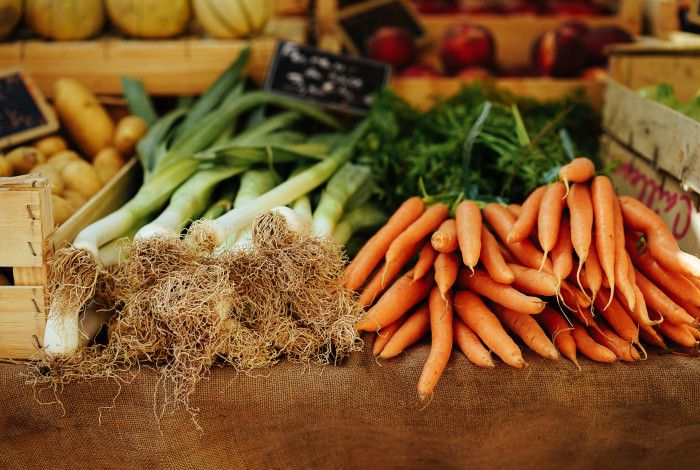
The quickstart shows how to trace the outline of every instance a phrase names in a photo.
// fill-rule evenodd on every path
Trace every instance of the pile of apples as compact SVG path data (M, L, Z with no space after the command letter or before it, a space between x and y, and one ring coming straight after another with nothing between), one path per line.
M522 14L581 16L608 15L613 12L605 5L589 0L531 0L471 1L449 0L414 0L415 7L422 14L456 14L463 13L477 15L499 15Z

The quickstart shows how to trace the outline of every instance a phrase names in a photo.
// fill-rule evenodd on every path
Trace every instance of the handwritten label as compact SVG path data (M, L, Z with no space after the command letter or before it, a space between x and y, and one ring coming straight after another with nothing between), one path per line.
M374 94L388 84L392 72L387 64L371 60L329 53L312 47L300 45L289 41L282 41L278 44L266 82L265 89L286 96L313 102L325 107L352 114L365 114L370 108Z

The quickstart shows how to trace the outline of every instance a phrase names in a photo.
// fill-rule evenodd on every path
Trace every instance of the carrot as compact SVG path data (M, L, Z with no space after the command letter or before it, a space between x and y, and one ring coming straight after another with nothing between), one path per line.
M561 167L559 172L559 176L566 186L568 191L569 182L579 183L583 183L591 179L595 173L595 165L590 159L583 157L575 158L569 163Z
M438 288L443 298L452 287L457 279L460 264L460 260L457 254L453 252L454 253L439 253L435 261L435 280Z
M447 253L455 251L458 247L456 223L454 219L446 219L431 236L431 244L437 252Z
M673 295L669 295L669 297L689 314L694 318L700 322L700 307L689 303L688 302Z
M575 323L571 331L577 350L590 359L597 362L612 363L617 361L617 357L613 351L598 343L592 338L584 327L577 323Z
M429 208L414 222L399 235L390 245L386 253L385 260L387 269L401 257L403 252L410 247L418 243L438 227L446 219L449 209L445 204L437 203Z
M395 321L412 308L427 296L430 289L433 284L432 279L420 279L416 281L412 281L412 274L410 271L395 282L366 314L364 318L355 326L358 331L373 331L387 326Z
M506 332L497 317L491 312L480 298L472 292L466 291L458 291L455 296L455 308L458 315L470 329L474 331L489 349L497 355L507 364L520 369L526 365L519 348Z
M408 347L414 344L422 338L429 329L430 320L428 303L423 302L411 313L385 346L378 357L385 359L395 357Z
M602 285L602 269L599 260L596 244L591 244L589 250L589 254L585 262L586 272L586 282L588 285L591 292L591 297L595 298Z
M663 317L665 321L677 324L687 324L691 326L700 326L700 324L687 312L681 307L674 302L660 289L656 286L640 272L635 271L637 285L642 293L647 306L659 312Z
M624 307L616 298L610 299L610 291L606 290L601 290L595 301L595 305L611 327L621 338L630 343L638 343L639 341L637 326L633 320L628 314ZM603 307L609 304L609 306L605 311Z
M437 251L432 246L430 242L425 242L419 252L417 261L413 269L413 280L417 280L421 278L433 267L435 259L437 256Z
M596 249L598 253L598 259L608 281L612 292L611 299L614 295L615 281L615 242L614 235L615 231L614 214L614 191L610 180L605 176L596 176L591 185L591 190L594 213L594 217L596 232Z
M495 367L489 351L485 348L477 335L458 317L454 317L453 321L454 341L470 362L480 367L491 368Z
M527 296L509 285L499 284L489 277L488 273L482 270L477 268L473 274L465 270L461 270L458 279L458 284L459 288L467 288L503 306L518 312L528 314L536 314L541 312L546 303L536 297Z
M414 256L420 245L416 244L403 252L398 260L388 268L384 262L363 289L357 301L364 307L369 307L395 278Z
M585 309L589 308L591 304L591 301L584 292L576 290L573 286L563 279L560 284L559 292L562 299L570 309L580 308Z
M697 342L693 334L691 333L685 328L688 325L681 325L665 321L656 325L656 328L666 337L678 344L685 347L695 347Z
M684 301L694 305L700 305L700 289L685 276L674 273L670 273L664 269L656 262L648 251L641 253L637 250L634 237L628 233L627 242L627 250L638 268L644 274L656 285L666 292Z
M538 322L543 325L546 330L552 335L554 344L562 355L571 361L580 369L579 365L576 358L576 344L570 331L570 327L561 315L561 314L547 306L541 314L537 316Z
M564 216L561 221L558 238L552 251L552 255L553 272L558 284L568 277L573 268L571 233L571 229L568 218Z
M514 275L514 279L512 286L524 293L540 296L554 296L557 292L557 285L556 278L551 274L531 268L526 267L516 264L507 264Z
M390 340L395 334L402 325L404 321L403 317L402 317L376 333L376 336L373 347L373 355L376 356L380 354Z
M563 208L565 203L566 188L561 182L555 182L548 186L542 198L538 215L538 237L540 245L544 253L542 264L544 264L547 254L551 252L555 245L558 237Z
M543 196L547 189L547 186L542 186L534 190L527 198L521 207L520 214L516 216L517 219L509 230L504 241L509 244L514 243L521 242L527 239L534 229L538 219L538 214Z
M350 290L355 291L363 284L385 255L392 242L406 229L422 215L425 210L425 205L419 197L412 197L405 201L382 228L363 246L345 271L345 287Z
M681 251L673 235L661 217L638 200L627 196L621 196L620 201L623 217L626 225L631 229L645 233L650 251L655 260L665 269L673 273L680 273L694 277L700 277L700 259L685 252Z
M506 239L515 219L506 208L499 204L491 203L484 208L484 217L501 241L506 243ZM507 244L507 249L522 265L537 269L540 267L543 257L543 253L534 246L528 239L521 241ZM542 270L549 273L553 272L551 262L547 259Z
M635 309L628 311L630 315L637 323L646 325L651 326L659 322L658 321L654 321L650 318L645 299L642 292L636 283L633 284L633 288L635 292ZM634 269L631 270L634 272Z
M497 240L498 244L499 250L503 258L506 263L517 263L516 259L513 255L502 243Z
M479 260L481 249L481 234L482 218L481 211L474 201L466 200L460 203L456 208L455 215L459 247L461 251L464 264L471 269L475 267Z
M512 311L501 306L493 306L498 317L507 328L523 340L528 347L541 356L545 358L555 360L559 359L559 353L555 347L537 322L532 316Z
M683 325L683 328L687 331L695 338L696 342L700 339L700 330L694 328L687 325Z
M510 213L516 217L517 218L519 217L522 211L522 206L518 204L509 204L507 207Z
M577 183L571 186L567 199L567 203L570 215L571 233L571 238L572 246L578 257L578 267L576 277L578 285L583 290L580 274L583 265L589 255L589 249L591 244L593 221L593 210L590 192L587 185Z
M491 277L497 282L504 284L511 284L514 279L514 274L507 264L500 250L498 242L488 229L482 225L481 230L481 247L480 260Z
M633 362L642 358L631 343L629 343L622 339L607 326L601 323L600 323L597 330L595 329L589 331L592 337L600 344L608 348L620 359L627 362Z
M652 327L648 325L642 323L638 323L639 329L640 327L639 334L641 339L650 344L662 348L667 349L667 345L665 343L663 339L656 330Z
M628 256L625 245L625 231L619 201L616 195L613 193L614 229L615 257L614 264L615 280L618 290L624 298L630 310L634 310L635 298L635 292L628 276Z
M451 354L453 342L453 333L452 329L453 321L452 300L450 294L445 301L436 287L432 287L429 298L429 309L431 333L431 346L429 355L420 377L417 388L420 399L425 400L432 395L434 389L447 364Z

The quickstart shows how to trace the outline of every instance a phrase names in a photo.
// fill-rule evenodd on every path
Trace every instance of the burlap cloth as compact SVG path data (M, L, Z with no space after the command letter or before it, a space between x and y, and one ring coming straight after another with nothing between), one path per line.
M463 356L454 355L431 403L422 409L416 405L416 383L428 349L423 345L394 360L378 365L367 351L354 354L344 366L319 368L283 363L267 371L265 376L249 377L226 368L214 370L210 379L200 385L194 400L204 432L198 431L185 413L164 416L159 425L153 414L154 372L146 370L117 397L114 408L102 411L101 426L98 422L98 407L110 405L118 387L104 382L70 385L62 393L65 415L58 405L39 405L19 375L24 366L0 364L0 468L156 469L161 468L341 469L346 468L620 468L700 468L700 358L654 355L644 364L595 365L583 359L581 373L565 360L554 363L527 356L530 368L520 371L500 364L495 370L482 370L470 365Z

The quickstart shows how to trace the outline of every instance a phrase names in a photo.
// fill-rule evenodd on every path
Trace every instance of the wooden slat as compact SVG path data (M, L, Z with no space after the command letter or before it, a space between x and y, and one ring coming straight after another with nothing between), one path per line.
M41 219L42 203L41 188L35 190L11 191L2 188L2 183L0 183L0 266L9 267L17 266L24 267L39 267L43 266L44 241L45 237Z
M13 272L14 286L44 286L47 282L47 270L45 266L40 267L14 267Z
M27 359L36 353L37 345L41 343L45 325L44 300L44 289L40 287L0 287L0 358Z
M673 84L676 95L679 100L688 100L694 97L700 86L700 48L695 48L691 50L686 49L682 52L675 52L671 49L664 51L655 51L651 50L646 53L616 53L611 56L609 69L611 77L623 84L635 90L646 86L657 85L661 80Z

